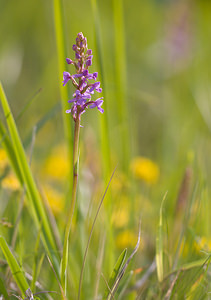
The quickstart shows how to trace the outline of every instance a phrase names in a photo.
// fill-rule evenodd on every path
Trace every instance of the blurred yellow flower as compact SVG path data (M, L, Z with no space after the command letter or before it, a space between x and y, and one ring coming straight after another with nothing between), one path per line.
M116 228L120 228L126 226L128 224L129 220L129 213L130 215L129 205L125 203L125 204L123 203L119 209L115 209L113 212L112 217L112 223Z
M153 184L157 182L159 178L160 174L160 170L158 165L156 163L149 159L144 157L135 157L131 162L130 167L133 174L136 178L141 179L146 182L150 184Z
M67 157L66 152L64 146L60 145L54 149L52 153L48 158L44 165L42 172L43 173L57 180L61 180L65 178L68 174L68 168Z
M8 165L8 161L9 163L6 151L2 148L0 148L0 173L3 173L5 169Z
M19 188L21 187L19 182L17 178L13 173L9 173L6 177L3 178L1 183L3 188L8 189L13 191L17 191L21 189Z
M48 184L47 183L44 187L44 191L47 198L48 203L51 208L52 212L56 215L60 213L63 210L64 206L64 199L63 195L50 185Z
M121 249L130 247L131 248L135 248L138 239L138 235L133 232L134 231L129 230L125 230L117 235L116 242L116 246Z
M195 242L195 247L198 252L203 251L211 252L211 240L207 238L204 236L197 238L197 240Z
M128 188L128 180L125 174L120 172L119 171L116 175L116 176L113 177L112 181L111 188L114 192L118 193L123 190L123 189Z

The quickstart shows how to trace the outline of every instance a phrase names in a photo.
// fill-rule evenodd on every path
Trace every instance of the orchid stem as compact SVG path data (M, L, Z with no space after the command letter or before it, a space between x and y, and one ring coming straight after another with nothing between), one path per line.
M73 151L73 180L72 197L69 212L68 211L67 223L65 231L64 243L63 252L61 275L61 281L64 291L66 291L66 271L68 263L68 252L69 236L71 228L74 211L76 202L77 185L78 179L78 173L79 143L80 122L80 117L79 113L78 113L75 120L74 138Z

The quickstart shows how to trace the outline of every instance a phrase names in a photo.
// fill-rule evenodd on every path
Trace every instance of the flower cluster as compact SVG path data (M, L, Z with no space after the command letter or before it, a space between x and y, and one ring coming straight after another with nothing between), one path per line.
M89 73L88 69L92 64L92 59L93 57L91 48L89 50L87 44L87 40L82 33L78 33L76 40L76 44L72 48L75 52L75 59L74 61L69 58L66 59L67 63L74 65L76 70L76 74L72 75L68 72L63 72L63 87L70 79L76 90L73 95L73 99L69 100L68 102L73 104L71 108L65 112L67 113L71 113L73 117L74 121L84 112L87 107L92 108L96 107L102 114L104 111L101 107L103 103L103 97L99 98L96 100L91 100L91 95L96 91L100 93L102 90L100 87L100 81L96 82L98 74L97 72ZM95 80L95 83L90 83L90 80Z

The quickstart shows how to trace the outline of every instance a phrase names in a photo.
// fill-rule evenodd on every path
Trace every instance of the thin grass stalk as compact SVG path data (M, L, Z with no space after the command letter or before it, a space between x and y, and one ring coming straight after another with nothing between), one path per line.
M164 263L163 259L164 251L164 229L163 214L163 210L164 202L166 198L167 194L167 192L166 192L162 200L160 208L160 212L159 223L157 231L156 242L156 257L157 273L158 281L161 283L164 277Z
M66 282L68 259L68 248L69 236L72 223L73 216L76 202L77 182L78 182L78 162L79 156L78 158L79 148L79 143L80 123L80 118L79 113L76 119L74 133L73 154L73 181L72 196L70 208L68 213L66 229L65 228L65 233L63 251L62 263L61 268L62 266L61 273L61 279L62 287L66 295Z
M120 139L120 143L119 143L122 154L122 165L124 170L127 171L128 167L128 163L130 154L129 144L130 146L129 131L128 113L129 111L127 106L126 95L127 78L126 73L126 62L125 45L124 26L123 9L123 5L122 0L113 0L113 7L114 29L114 36L115 58L115 84L116 96L115 100L117 104L117 116L120 127L119 125L120 130L119 135Z
M111 155L109 139L108 111L107 102L108 101L104 101L104 114L100 118L100 129L101 145L102 161L104 176L104 182L108 182L109 175L111 172ZM100 28L100 20L99 13L96 0L91 0L94 21L94 25L96 56L97 62L99 69L99 76L101 81L104 88L103 90L104 95L103 95L106 100L106 88L104 72L102 48ZM109 190L107 196L108 200L105 206L107 212L106 225L108 234L107 239L107 243L106 243L109 247L106 253L108 254L106 267L108 268L108 272L110 273L113 267L114 260L113 253L113 234L111 220L112 207L111 204L111 195Z
M100 128L101 146L102 160L104 176L105 181L107 182L109 175L111 171L111 162L110 160L111 156L110 152L109 135L108 116L107 101L104 101L104 113L100 118ZM96 58L99 69L99 78L102 83L103 89L102 95L106 100L106 89L104 72L103 61L101 43L101 39L99 15L97 4L96 0L91 0L94 22L95 43L96 53Z
M69 108L68 104L68 100L70 95L70 93L68 85L64 86L62 86L63 75L63 71L64 71L66 66L65 59L67 56L67 48L65 36L65 29L64 22L63 9L62 0L54 0L54 20L55 26L56 42L58 57L58 69L59 73L60 91L62 107L62 111L64 126L65 135L68 147L68 155L69 159L67 163L72 161L73 151L72 144L73 146L72 129L71 118L64 112ZM73 173L69 172L70 176L69 181L70 186L72 182L72 174Z

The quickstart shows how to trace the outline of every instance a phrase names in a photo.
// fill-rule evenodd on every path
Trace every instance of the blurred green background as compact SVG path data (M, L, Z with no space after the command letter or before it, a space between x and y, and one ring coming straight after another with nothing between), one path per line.
M127 90L128 125L130 130L132 154L140 154L152 157L168 166L172 171L188 150L198 148L204 151L209 148L210 118L209 114L210 46L210 1L132 1L124 1L124 31L126 59L126 64ZM19 127L24 139L28 132L54 105L60 101L59 87L62 83L58 81L57 60L57 52L55 40L53 10L53 1L0 1L1 26L0 31L1 44L0 49L0 75L15 115L19 113L24 106L41 87L42 89L25 114L18 122ZM109 126L111 139L116 147L116 134L120 125L115 120L116 111L115 100L115 66L113 5L111 1L98 1L99 8L106 86L108 98L105 99L110 120ZM94 24L91 3L87 1L64 1L64 11L68 49L68 57L73 57L72 45L78 32L82 31L88 39L90 48L94 48ZM52 143L57 143L63 134L60 111L43 129L37 137L38 141L47 134L49 140L41 146L46 149ZM95 112L88 112L86 118L86 127L93 126L93 118L97 118ZM209 151L203 155L209 160ZM95 58L93 70L97 69Z

